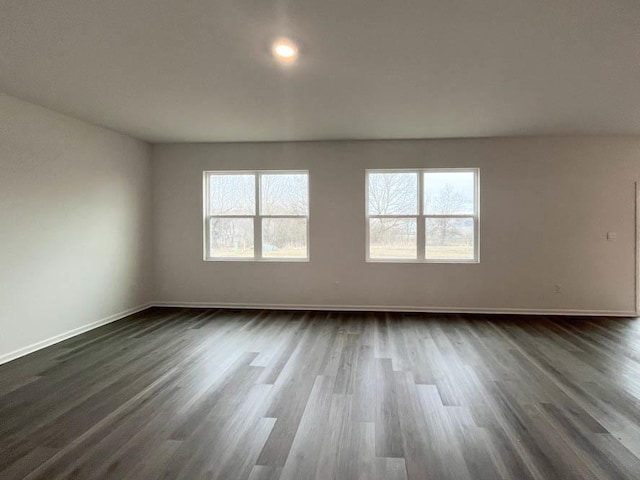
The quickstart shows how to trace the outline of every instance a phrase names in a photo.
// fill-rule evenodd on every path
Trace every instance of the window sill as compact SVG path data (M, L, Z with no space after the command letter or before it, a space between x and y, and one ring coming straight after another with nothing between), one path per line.
M263 258L259 259L255 258L204 258L203 261L205 262L218 263L234 262L255 263L309 263L310 259L308 258L303 258L299 259L293 258Z
M370 259L366 259L366 263L387 263L410 264L479 264L481 261L473 259L467 260L432 260L410 259L372 259L368 258Z

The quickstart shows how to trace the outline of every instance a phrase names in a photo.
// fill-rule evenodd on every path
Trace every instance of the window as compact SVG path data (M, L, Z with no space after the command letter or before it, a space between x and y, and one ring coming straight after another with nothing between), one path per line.
M479 217L478 198L479 194L478 183L479 173L477 169L422 169L418 170L367 170L367 260L385 262L478 262L478 227Z
M259 172L204 172L205 252L205 260L267 260L303 261L308 260L308 171L263 171Z

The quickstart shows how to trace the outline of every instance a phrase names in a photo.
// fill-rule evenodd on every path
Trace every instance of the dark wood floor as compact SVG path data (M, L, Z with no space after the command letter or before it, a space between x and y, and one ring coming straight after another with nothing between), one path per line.
M640 479L640 320L632 319L451 315L153 309L74 338L0 367L0 479L108 478L119 479L406 479Z

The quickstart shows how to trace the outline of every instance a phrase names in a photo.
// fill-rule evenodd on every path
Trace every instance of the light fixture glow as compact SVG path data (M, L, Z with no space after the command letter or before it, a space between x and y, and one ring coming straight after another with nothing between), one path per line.
M275 51L276 49L276 54L282 57L288 58L294 56L295 54L295 50L291 47L287 45L277 45Z
M295 43L293 43L290 39L286 38L279 38L273 43L272 48L272 52L275 58L282 63L293 63L297 59L298 53L298 49Z

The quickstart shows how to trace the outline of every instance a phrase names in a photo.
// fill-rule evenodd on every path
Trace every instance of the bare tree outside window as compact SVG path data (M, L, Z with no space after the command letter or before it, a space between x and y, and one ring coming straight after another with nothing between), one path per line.
M418 204L418 177L416 173L371 173L369 176L369 215L398 215L402 214L411 215L417 214Z
M476 185L477 170L419 170L415 171L373 171L368 173L368 258L385 260L464 261L475 261L477 255L475 242L477 225Z
M439 259L471 259L475 258L474 243L474 221L475 179L473 170L460 172L450 171L448 172L424 172L425 211L427 215L438 215L426 219L426 258Z
M397 173L369 173L369 204L368 209L370 217L369 224L370 248L370 256L377 258L404 258L411 259L417 256L416 245L418 198L418 178L417 173Z
M262 174L261 179L261 213L269 218L265 217L262 222L262 246L263 256L269 258L294 258L307 256L307 230L308 200L308 174Z
M211 216L209 224L209 255L213 257L242 258L250 258L254 256L254 227L251 219L238 216L250 216L255 214L255 176L251 174L224 174L222 175L209 175L208 180L208 190L209 194L208 203L209 212Z
M308 172L267 172L245 173L206 172L206 190L207 248L204 256L209 259L304 259L308 258L307 244L308 206Z

